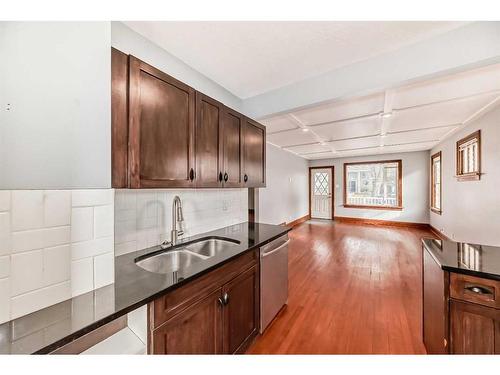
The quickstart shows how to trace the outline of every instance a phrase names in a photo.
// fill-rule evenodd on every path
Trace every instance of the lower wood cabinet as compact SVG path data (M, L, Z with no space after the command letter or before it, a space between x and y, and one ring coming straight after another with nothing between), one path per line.
M440 266L424 247L423 250L423 341L428 354L500 354L500 281L446 271L442 270Z
M476 304L451 300L450 305L450 325L451 353L456 354L500 354L500 310Z
M248 340L254 336L258 330L258 321L257 319L259 306L257 289L258 281L258 275L256 269L256 265L227 284L223 288L223 298L227 298L227 303L224 307L223 312L223 334L224 332L223 347L225 353L234 353L239 351L240 347L244 347Z
M197 302L191 305L182 312L170 319L159 328L154 331L152 340L153 346L152 354L217 354L222 353L223 346L222 335L222 304L218 301L222 298L220 289L205 296Z
M152 302L149 308L149 325L148 354L227 354L244 352L257 334L259 329L259 269L256 251L245 254L225 265Z

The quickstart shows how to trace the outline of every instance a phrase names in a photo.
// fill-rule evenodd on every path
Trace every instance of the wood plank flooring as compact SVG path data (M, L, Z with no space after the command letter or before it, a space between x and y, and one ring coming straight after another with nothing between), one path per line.
M421 318L422 305L421 292L421 237L434 237L433 233L426 230L339 223L311 220L298 226L290 233L289 260L289 303L262 336L258 338L248 350L248 354L425 354L421 336L422 329Z

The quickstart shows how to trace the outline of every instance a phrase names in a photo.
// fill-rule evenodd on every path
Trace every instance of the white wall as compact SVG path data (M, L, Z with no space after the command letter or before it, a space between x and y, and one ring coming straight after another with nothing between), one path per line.
M335 204L334 216L385 220L406 222L425 223L429 223L429 151L357 157L318 160L310 161L310 166L334 166L335 180L334 198ZM391 210L343 208L343 164L347 162L370 161L390 160L401 159L402 161L403 178L402 182L403 188L403 210L399 211Z
M241 99L234 95L218 84L194 69L152 42L134 31L121 22L111 22L111 42L112 46L125 53L130 54L150 64L179 80L191 86L197 90L218 100L230 107L238 111L242 111L242 103Z
M469 242L487 245L500 246L500 157L500 106L496 108L470 124L436 147L432 149L432 153L442 151L442 215L430 212L430 222L433 227L441 231L448 237L461 242ZM480 181L459 181L454 177L456 172L456 141L479 129L481 130L481 164L482 173Z
M257 220L262 223L279 224L292 221L308 214L308 162L304 159L270 144L267 144L266 153L266 188L262 188L258 189L258 215Z
M107 188L111 186L110 66L111 27L109 22L0 22L0 141L0 189Z

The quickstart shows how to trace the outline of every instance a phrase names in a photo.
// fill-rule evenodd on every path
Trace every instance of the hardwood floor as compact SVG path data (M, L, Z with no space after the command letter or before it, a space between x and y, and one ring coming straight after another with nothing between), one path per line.
M426 351L422 343L421 252L420 237L436 237L428 230L339 223L311 220L298 226L290 233L289 260L289 300L287 305L267 330L247 351L251 354L422 354Z

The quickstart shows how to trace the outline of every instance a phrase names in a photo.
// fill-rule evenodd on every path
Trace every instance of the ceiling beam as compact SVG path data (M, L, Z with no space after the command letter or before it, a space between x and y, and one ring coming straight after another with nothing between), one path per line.
M427 40L360 62L256 96L243 100L243 111L248 115L260 119L281 113L304 108L321 103L363 95L424 79L436 78L443 75L500 62L500 22L475 22Z

